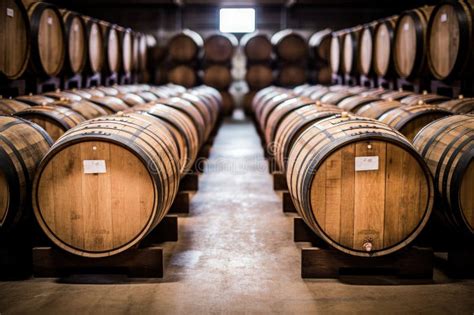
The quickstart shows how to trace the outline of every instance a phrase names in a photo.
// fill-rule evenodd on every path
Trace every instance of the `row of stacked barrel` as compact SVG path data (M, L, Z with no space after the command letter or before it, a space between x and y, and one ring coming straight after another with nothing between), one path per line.
M446 1L434 6L427 6L404 12L399 15L386 18L362 25L332 33L330 44L329 62L333 73L338 75L376 77L388 79L399 78L408 80L425 79L431 75L432 79L450 82L455 80L472 79L472 74L474 62L473 53L473 32L474 4L473 0L460 0L458 1Z
M299 214L310 228L323 240L335 248L351 255L369 257L387 255L405 248L418 237L432 216L431 225L441 228L432 235L441 235L453 247L471 245L474 238L474 154L473 146L474 132L474 98L451 99L438 95L362 87L303 85L292 90L275 87L264 88L255 97L252 106L256 125L268 154L275 162L275 169L284 173L292 200Z
M0 100L0 222L1 246L5 241L15 242L14 233L33 212L40 227L53 243L68 252L86 257L104 257L122 252L140 242L163 218L168 211L177 193L180 179L192 170L200 149L216 131L220 123L223 111L222 98L216 89L205 86L188 89L175 85L153 87L148 85L124 85L118 86L53 92L42 95L32 95Z
M8 16L0 18L0 27L2 35L0 46L0 75L8 80L27 78L71 77L82 74L93 75L100 74L108 76L121 74L129 79L135 74L139 75L141 80L147 81L147 56L149 48L155 45L156 41L153 36L139 33L123 27L66 10L60 9L53 5L43 2L35 2L27 1L23 4L21 0L6 0L1 2L0 11ZM115 84L120 80L116 79ZM76 85L81 86L82 82Z
M196 32L189 30L184 30L171 37L168 43L167 61L163 63L162 71L166 74L166 81L188 87L193 87L202 82L207 85L218 89L221 93L226 114L230 115L234 107L234 101L229 91L232 81L232 59L238 43L237 39L232 34L220 33L213 33L206 36L205 40Z

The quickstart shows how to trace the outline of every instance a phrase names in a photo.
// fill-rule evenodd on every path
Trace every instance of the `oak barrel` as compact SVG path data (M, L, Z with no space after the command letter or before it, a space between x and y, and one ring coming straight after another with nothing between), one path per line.
M121 72L122 59L120 41L120 35L118 30L116 26L110 23L103 21L99 21L100 28L103 35L104 55L104 64L103 69L106 73L113 74Z
M82 97L74 93L71 93L66 91L62 91L58 89L59 90L57 90L53 92L47 92L43 94L45 96L49 98L51 98L55 100L66 99L73 101L79 101L83 98Z
M219 92L221 95L222 101L223 115L228 116L232 114L235 107L235 101L233 95L228 91L219 91Z
M362 26L357 26L350 29L343 35L342 40L342 72L347 75L357 74L358 64L357 55L358 45L360 41L360 38L362 30Z
M26 70L29 62L31 50L31 41L29 17L25 8L20 0L2 0L0 3L0 12L2 12L2 18L0 18L0 57L0 74L11 80L19 78Z
M20 118L9 116L0 116L0 231L2 235L7 232L11 231L22 218L30 214L30 207L31 185L37 166L53 142L47 133L37 125L26 120Z
M325 29L315 33L310 37L308 41L309 51L310 56L315 60L321 62L327 63L330 59L331 47L332 33L331 29Z
M204 61L210 63L226 63L230 62L233 56L235 48L238 46L238 41L235 36L230 33L214 33L207 37L204 42Z
M168 42L168 52L169 58L173 61L181 63L187 63L191 62L195 60L199 57L201 48L204 44L202 37L197 33L188 29L186 29L173 36Z
M338 32L333 32L332 35L330 47L330 57L329 64L333 74L338 74L342 72L342 66L341 68L342 60L342 37L344 34L343 30Z
M306 68L302 66L296 65L289 65L289 64L281 67L278 71L276 80L279 85L289 87L293 87L301 84L307 81Z
M399 90L397 91L389 91L380 96L382 97L380 98L387 100L400 100L408 96L416 94L414 92L410 91Z
M79 100L79 101L64 99L60 99L50 105L63 107L68 108L78 113L82 116L87 120L96 118L101 116L105 116L109 114L108 112L99 105L95 104L88 100Z
M307 127L296 140L289 154L286 176L290 194L299 214L310 228L326 242L336 249L354 256L371 257L387 255L405 248L419 235L429 219L433 204L434 189L430 171L413 146L399 133L382 123L371 119L345 115L339 115L318 121Z
M305 61L308 56L308 45L306 41L303 36L294 30L287 29L278 32L273 35L271 39L271 42L274 48L275 53L281 61L288 62L298 62Z
M338 106L346 111L354 112L355 113L358 109L366 104L376 101L381 100L377 97L357 95L348 97L337 103Z
M470 114L468 113L474 114L474 98L465 98L461 95L459 98L447 101L437 104L439 106L448 110L452 111L453 113L460 114Z
M378 22L374 22L367 24L363 25L356 48L356 58L357 72L362 75L369 76L373 71L373 62L374 40L374 29Z
M61 10L63 20L64 24L67 47L66 52L66 59L65 64L66 70L72 74L78 74L82 72L85 66L87 59L87 49L88 49L85 23L80 14L67 10Z
M75 255L94 258L112 256L136 245L159 223L166 214L178 190L179 178L179 160L176 146L166 126L160 119L146 114L131 113L94 119L82 124L71 130L54 145L41 162L33 185L33 207L36 218L45 234L60 248Z
M103 68L105 60L104 35L100 26L99 21L91 17L83 16L83 18L86 24L87 38L88 56L87 60L86 67L87 72L93 74L101 72Z
M427 104L437 104L450 99L447 97L435 94L432 94L425 92L422 94L417 94L409 95L401 99L400 100L401 103L409 105L413 105L422 103Z
M90 98L91 102L98 105L102 108L109 114L118 113L116 112L127 110L129 107L124 101L116 97L112 96L94 96Z
M393 73L394 69L393 62L394 40L394 32L398 16L393 16L388 18L380 20L376 25L374 29L374 40L373 63L373 67L374 71L378 76L382 77L386 77Z
M17 112L29 108L30 106L22 102L16 101L18 100L0 98L0 115L12 115Z
M399 108L404 105L398 101L378 100L380 101L374 101L362 106L355 111L356 114L362 116L369 118L378 119L387 112L393 109Z
M259 90L268 86L272 84L273 80L273 72L270 66L262 64L255 64L248 67L245 75L245 79L248 85L251 90Z
M191 67L184 65L179 65L169 70L167 75L168 77L168 81L171 83L180 85L185 87L188 88L195 86L197 82L197 76L195 70Z
M224 90L228 88L232 82L232 76L230 68L226 66L220 65L211 65L204 70L203 79L204 84L215 88L219 90Z
M35 95L29 94L31 95L27 95L19 96L15 98L16 100L32 106L39 105L43 105L54 102L53 98L41 95Z
M130 29L120 27L116 27L119 33L120 44L121 48L121 69L123 73L128 74L132 73L133 67L133 62L132 58L133 54L133 49L132 34Z
M240 41L240 45L243 49L248 61L253 62L267 62L271 60L272 54L272 45L270 39L266 33L257 31L257 32L245 34Z

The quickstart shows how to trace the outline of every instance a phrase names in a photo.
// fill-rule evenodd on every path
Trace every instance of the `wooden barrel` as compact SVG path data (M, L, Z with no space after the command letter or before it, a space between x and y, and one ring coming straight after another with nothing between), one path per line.
M414 145L425 160L433 175L436 188L441 198L440 206L436 209L445 224L461 235L468 236L472 240L474 236L474 121L473 115L455 115L447 118L440 119L428 125L419 132L414 141Z
M470 0L463 0L459 1L445 1L435 7L431 15L428 26L427 43L428 64L431 72L434 77L439 80L446 80L456 78L472 78L472 72L474 69L474 59L473 55L474 45L474 1Z
M99 91L103 93L108 96L117 96L120 92L117 88L117 86L109 87L111 86L97 86L99 87L95 87L94 89Z
M30 106L22 102L17 101L12 99L6 99L0 98L0 115L12 115L17 112L20 111L24 110L30 107Z
M257 92L252 102L252 108L256 116L258 117L259 113L266 102L267 102L272 98L282 93L286 93L289 92L288 90L280 87L275 86L271 86L266 88L265 88Z
M356 74L358 69L357 60L357 55L358 43L360 42L360 38L362 30L362 26L358 26L348 30L342 37L342 72L347 75Z
M100 28L103 35L104 51L104 64L103 69L106 73L111 74L119 73L121 69L122 59L121 52L120 39L120 35L118 30L116 26L110 23L103 21L99 21Z
M68 72L72 74L78 74L82 72L86 64L87 58L87 44L86 27L84 21L80 15L74 12L67 10L61 10L63 21L65 28L65 33L67 46L66 53L65 66Z
M257 32L245 34L240 41L240 45L243 49L248 61L253 62L267 62L271 60L272 54L272 45L270 39L266 33L257 31Z
M427 104L437 104L450 99L447 97L435 94L424 93L422 94L417 94L409 95L405 97L400 100L401 103L409 105L413 105L422 103Z
M355 94L342 90L344 91L334 92L330 92L323 95L320 99L322 103L335 105L342 101L343 100L354 95Z
M279 86L292 87L305 83L307 80L306 68L301 66L295 65L284 65L279 69L276 80Z
M379 101L374 101L360 107L355 113L358 115L374 119L379 119L383 115L389 111L403 106L403 104L398 101L393 101L381 100Z
M184 93L178 95L194 103L196 107L201 107L196 104L194 100L186 96L190 94L198 98L201 102L205 104L212 119L211 125L214 126L220 118L222 113L222 97L219 91L214 88L207 86L203 85L189 90Z
M274 150L273 150L279 170L286 171L287 162L290 151L294 143L301 133L309 126L315 122L328 117L341 113L343 110L333 105L326 105L319 102L317 103L309 104L288 113L281 122L275 133Z
M139 41L139 71L142 72L146 72L148 69L148 53L149 49L148 42L148 35L142 34Z
M363 96L381 97L384 94L388 92L388 90L387 90L382 87L377 87L379 88L373 88L366 91L361 94Z
M424 73L426 68L426 46L425 48L428 20L434 7L430 6L426 6L424 7L408 11L401 14L396 25L394 41L394 63L395 69L400 77L410 79Z
M133 94L135 94L141 98L146 102L150 102L158 100L158 97L153 93L149 91L143 91L141 92L137 92Z
M234 98L230 92L226 91L219 91L221 95L222 101L223 115L228 116L232 115L233 111L235 107L235 102Z
M457 114L465 114L474 113L474 98L465 98L461 96L457 99L455 99L444 102L437 104L437 105L450 111Z
M23 119L15 117L0 116L0 231L3 237L5 232L10 232L22 218L30 214L30 207L31 185L37 166L53 142L46 132L37 125Z
M141 104L142 104L146 103L144 99L137 95L133 93L120 93L115 96L116 97L122 100L126 104L131 107Z
M319 100L324 96L329 93L331 93L328 87L321 87L320 89L316 90L309 95L310 98L314 100Z
M111 114L126 110L130 107L122 100L116 97L112 96L94 96L89 99L92 103L93 103L99 106L105 110L108 114Z
M133 67L133 62L132 58L133 54L133 47L132 34L130 29L126 29L121 27L117 27L119 34L120 43L121 49L121 69L123 73L128 74L132 73Z
M133 43L132 48L132 71L137 72L138 72L140 65L139 66L140 58L140 41L142 34L137 32L132 32L132 39Z
M275 53L280 60L287 62L298 62L305 61L308 56L308 45L305 39L298 32L291 30L287 29L278 32L273 35L271 39L271 42L274 48Z
M204 70L203 79L204 84L215 88L221 90L229 89L228 88L232 82L232 77L231 70L227 66L219 65L211 65Z
M233 56L235 48L238 46L238 41L235 36L229 33L214 33L206 38L204 42L204 61L210 63L226 63L230 62Z
M117 254L134 246L154 228L166 214L178 190L179 178L179 162L176 145L164 123L158 118L144 114L132 113L118 116L109 116L92 120L73 129L52 147L40 164L33 188L33 209L38 222L43 231L57 246L70 253L86 257L105 257Z
M75 101L73 100L62 99L50 104L56 106L68 108L78 113L82 116L87 120L93 119L101 116L105 116L109 114L107 111L100 106L91 102L92 101L84 100Z
M168 124L167 126L176 142L178 145L178 151L180 158L180 172L181 176L185 176L192 166L197 157L200 146L198 130L193 122L188 115L177 109L167 105L149 103L147 104L139 105L130 110L137 111L143 111L153 116L160 118Z
M338 32L333 32L332 35L330 47L330 57L329 64L333 74L338 74L342 72L342 37L344 34L343 30Z
M262 64L256 64L248 67L246 72L245 79L248 85L251 90L259 90L266 87L271 85L273 81L273 72L270 66Z
M242 105L245 114L250 115L253 113L252 108L252 103L255 96L257 92L255 91L249 91L243 96Z
M61 14L55 6L44 2L35 2L29 6L28 13L30 21L32 45L31 48L31 62L32 68L36 74L43 76L56 76L61 73L64 64L66 51L65 34L64 26Z
M0 20L0 30L2 30L2 40L0 40L0 64L0 74L3 74L6 78L11 80L19 78L25 71L29 63L31 48L30 26L28 14L25 8L20 0L3 0L0 4L0 12L2 12L2 17Z
M328 65L317 70L316 73L315 81L319 84L324 84L328 85L332 83L332 71L330 67Z
M193 105L199 112L204 122L205 126L205 130L204 135L205 139L207 139L212 131L213 128L217 120L218 114L217 108L214 106L217 104L211 104L208 99L204 99L200 93L194 93L190 92L181 93L177 95L180 98L187 101Z
M54 102L53 98L41 95L35 95L29 94L31 95L27 95L19 96L15 98L16 100L32 106L39 105L43 105L48 104Z
M358 109L367 104L376 101L381 100L377 97L364 96L358 95L354 95L356 96L351 96L344 99L338 103L337 104L338 106L346 111L354 112L355 113Z
M72 92L76 93L82 97L84 97L81 95L85 95L88 94L89 96L85 98L100 97L106 96L105 95L105 93L101 92L103 91L98 90L94 87L93 87L91 88L90 88L71 90ZM84 94L85 93L87 94Z
M185 87L188 88L195 86L197 82L197 76L194 69L188 66L184 65L179 65L169 70L167 75L168 77L168 81L171 83L177 84Z
M256 118L260 125L263 131L265 130L266 122L268 117L275 108L282 103L288 100L293 99L298 97L290 91L292 90L288 90L287 92L279 92L275 94L275 96L269 98L264 101L256 110L255 115L256 113Z
M309 54L314 60L325 63L329 62L330 58L331 49L332 31L331 29L325 29L315 33L309 38L308 42L309 50Z
M363 25L360 34L358 42L356 46L356 58L357 72L362 75L368 76L372 74L373 70L373 62L374 40L374 29L378 22L373 22L368 24Z
M339 115L316 122L306 128L294 143L289 155L286 175L290 194L299 214L312 230L335 249L354 256L373 257L391 254L408 246L424 228L431 214L433 203L434 189L430 171L415 149L403 136L381 122L356 116Z
M88 56L86 66L86 71L92 74L101 72L104 66L105 62L104 34L103 34L98 20L91 18L92 17L82 16L86 24L87 38Z
M35 123L42 127L47 132L54 142L68 130L74 127L80 123L86 120L84 117L77 112L68 108L49 105L41 105L37 106L34 106L19 112L15 113L15 116L23 118Z
M407 91L399 90L397 91L389 91L380 96L382 97L380 98L387 100L400 100L408 96L416 94L415 93L411 91Z
M394 70L393 65L394 37L394 32L398 16L393 16L388 18L380 20L376 25L374 31L374 40L373 63L373 67L374 71L378 76L382 77L386 77L393 73Z
M435 105L430 105L423 104L419 105L406 105L391 110L380 116L379 120L387 124L402 133L408 140L412 141L418 132L425 126L435 120L451 115L451 112Z
M66 99L73 101L78 101L82 100L82 97L74 93L72 93L65 91L60 91L59 89L54 92L47 92L42 95L55 100Z
M293 88L293 91L296 95L301 96L309 97L312 93L319 90L325 86L321 85L314 85L304 84Z
M173 36L168 42L168 55L171 60L175 62L182 63L188 63L198 59L201 50L204 43L202 37L197 33L188 29L186 29Z

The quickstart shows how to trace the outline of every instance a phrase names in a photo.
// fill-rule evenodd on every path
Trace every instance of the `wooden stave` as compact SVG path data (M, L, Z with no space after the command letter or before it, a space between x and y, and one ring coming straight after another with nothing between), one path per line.
M371 102L359 108L355 113L358 115L369 118L375 119L379 119L383 115L389 111L397 108L403 106L402 102L396 101L378 100L380 101Z
M441 95L424 93L422 94L416 94L407 96L401 99L400 102L407 105L411 105L423 103L424 104L437 104L441 102L449 100L449 98Z
M474 239L474 226L467 221L460 204L460 190L464 174L473 158L474 152L472 145L473 141L473 115L453 115L433 122L422 129L417 135L414 140L414 145L422 157L424 158L434 177L435 187L437 191L440 205L436 207L436 213L444 226L449 228L454 235L463 237L470 240ZM442 140L451 134L454 134L456 138L446 143ZM436 150L440 150L437 154Z
M7 208L0 218L0 235L4 236L15 229L16 225L23 219L29 216L29 211L31 207L30 195L31 189L31 184L38 164L54 142L45 131L38 125L21 118L10 116L0 116L0 172L4 174L9 194ZM17 130L7 130L16 126L22 126Z
M347 91L340 91L338 92L330 92L326 93L319 99L322 103L336 105L343 100L350 97L354 95L354 94Z
M467 114L474 113L474 98L466 98L462 97L460 98L451 100L436 104L439 106L451 111L456 114Z
M122 100L126 104L131 107L145 103L145 100L139 96L133 93L120 93L115 96L116 97Z
M59 247L73 254L93 258L112 256L131 248L147 235L165 216L178 190L179 178L179 166L177 160L177 152L168 130L160 119L147 114L131 113L104 117L89 121L71 130L68 134L55 144L41 162L36 175L33 187L33 205L34 213L40 226L47 236ZM51 232L42 218L38 204L38 184L45 166L61 149L84 140L89 141L103 141L117 144L122 146L128 150L132 150L145 166L151 178L155 181L154 212L151 219L135 238L121 247L109 251L93 252L81 250L64 243ZM133 134L124 137L128 132L124 131L122 135L115 136L112 132L121 130L109 126L108 124L125 125L142 131L143 135L155 140L155 147L146 141L142 141L139 137L135 137L135 142L131 143L129 139ZM151 132L147 129L151 126L160 132ZM164 158L170 164L170 168L164 166ZM161 175L166 174L166 185ZM151 168L159 171L150 171ZM136 140L141 141L139 145ZM144 124L148 124L145 129ZM95 125L95 128L90 128Z
M43 105L54 102L54 99L41 95L35 95L29 94L31 95L25 95L16 97L15 100L19 101L28 105L34 106L37 105Z
M10 80L14 80L20 78L24 74L28 67L30 63L31 53L31 28L27 8L23 5L21 0L13 0L15 3L18 10L13 12L20 13L16 15L20 15L24 24L25 31L24 36L25 49L23 61L21 62L21 66L13 73L6 73L5 70L0 69L0 74L4 76ZM18 27L15 27L15 30L18 30ZM7 53L5 50L5 56ZM15 51L15 56L17 53Z
M60 11L54 5L43 2L35 2L28 7L28 15L30 20L31 38L31 54L30 61L31 69L37 74L41 76L56 76L62 73L66 55L65 32L63 20ZM52 10L56 16L58 20L63 44L61 48L60 59L58 62L54 71L48 71L45 69L41 59L40 53L39 32L39 25L42 14L46 10Z
M205 139L209 138L210 135L217 120L217 113L215 107L211 108L212 105L208 102L206 103L202 98L195 94L184 92L186 93L181 93L178 97L192 104L199 112L204 122L205 127L204 134Z
M63 20L65 32L65 36L67 39L67 45L65 63L65 70L72 74L78 74L82 72L85 67L87 59L87 50L86 27L85 23L81 15L72 11L66 10L60 10ZM73 29L72 24L75 19L78 20L82 28L83 36L83 57L79 64L79 66L77 69L74 65L75 61L71 60L72 56L71 56L69 48L70 41L69 37L71 32L77 31Z
M303 36L297 32L289 29L288 29L277 32L271 38L271 42L274 48L274 52L279 59L286 62L295 62L299 61L304 60L308 57L308 48L307 43ZM295 45L299 45L299 51L288 53L282 50L281 46L285 44L285 41L291 39L299 41L299 44ZM294 41L291 46L295 46Z
M50 105L68 108L76 112L82 116L87 120L97 118L101 116L105 116L109 114L107 111L100 106L91 102L87 100L74 101L72 100L58 100Z
M89 94L89 99L93 97L102 97L106 96L105 93L104 93L96 88L97 87L93 87L91 88L87 88L72 90L72 92L76 93L82 97L81 94L85 93Z
M73 101L78 101L82 100L82 97L74 93L63 91L58 90L54 92L47 92L43 94L45 96L49 98L51 98L55 100L65 100L65 99Z
M353 135L344 134L343 142L334 139L326 143L322 149L313 149L317 154L318 160L314 158L310 160L309 169L299 173L309 176L309 179L299 180L296 189L292 184L292 177L294 176L295 166L291 163L288 164L286 175L290 194L299 214L312 230L326 242L338 250L351 255L365 257L372 257L388 255L394 252L401 250L415 240L424 227L427 223L433 207L434 197L434 191L432 178L429 170L421 157L417 153L414 147L402 136L394 130L381 123L376 121L355 116L347 117L337 115L317 122L311 126L307 127L305 132L317 125L322 135L331 133L329 129L349 119L355 122L360 121L366 125L359 126L363 128L375 127L375 131L365 131L357 132L355 128L349 128L349 132ZM307 208L310 203L309 194L303 200L304 204L302 206L297 196L310 189L303 187L303 183L309 184L311 180L315 175L315 171L328 155L347 143L363 141L372 141L374 140L382 140L388 143L393 143L407 151L417 160L427 182L428 191L427 206L423 215L423 219L407 238L390 247L368 253L364 251L348 248L337 243L327 236L323 230L319 229L319 226L314 217L307 216L302 209ZM304 132L297 140L290 153L288 161L292 161L293 157L297 151L302 149L297 147L299 142L306 146L309 142L302 140Z
M306 105L291 112L282 120L275 134L275 155L277 164L280 170L286 171L288 157L292 146L300 134L310 125L315 122L337 114L342 113L342 110L336 106L316 103L316 105L310 104Z
M355 112L361 107L369 103L374 102L380 100L378 97L374 97L358 95L354 95L356 96L352 96L345 98L341 101L337 103L337 106L345 110L346 111Z
M248 67L245 76L245 80L247 84L251 90L259 90L263 88L267 87L271 85L273 81L273 72L270 66L260 64L256 64Z
M0 98L0 115L12 115L17 112L26 109L30 107L31 106L24 103L11 99L4 99Z
M109 114L113 114L122 111L127 110L129 107L124 101L116 97L112 96L104 96L100 97L94 96L89 100L93 103L101 107Z
M378 76L383 77L388 77L394 74L395 71L393 61L394 42L394 38L396 23L398 19L398 16L393 16L388 18L380 20L375 27L374 32L374 50L373 67L374 71ZM380 57L376 49L376 44L377 40L380 40L378 36L382 26L386 29L390 44L389 47L389 54L387 58L388 62L386 69L380 69L377 61Z
M469 0L464 1L444 1L434 7L428 22L427 39L427 63L431 73L436 79L448 81L455 79L457 77L469 77L474 68L474 58L472 57L472 52L474 49L474 45L472 44L474 36L474 2ZM435 68L430 51L431 39L431 33L435 17L438 12L444 5L449 5L453 7L457 15L458 21L461 21L460 30L460 41L458 53L456 60L450 72L446 75L441 75Z
M385 100L397 100L399 101L404 98L411 95L414 95L415 93L411 91L406 91L401 90L397 91L387 91L387 93L382 94L380 97Z
M272 52L273 48L270 39L267 34L262 32L256 31L257 32L245 34L240 41L240 46L243 47L245 55L249 61L254 62L263 62L271 60L272 56Z

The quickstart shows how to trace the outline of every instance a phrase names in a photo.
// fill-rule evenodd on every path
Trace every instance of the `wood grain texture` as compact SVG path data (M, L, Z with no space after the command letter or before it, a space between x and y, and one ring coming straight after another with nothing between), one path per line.
M272 36L271 41L275 52L278 57L282 60L289 62L293 62L305 60L308 56L308 45L305 39L298 32L290 30L283 30L276 33Z
M394 30L398 16L394 16L386 19L382 21L375 27L374 34L374 41L373 64L374 71L378 76L384 77L389 74L389 72L392 68Z
M15 100L9 99L1 99L0 97L0 115L11 115L19 111L29 108L30 106L24 103Z
M201 36L197 33L193 31L189 30L183 30L183 31L173 36L168 42L168 54L171 60L178 62L184 63L192 61L198 58L201 49L203 45L203 40Z
M62 16L64 22L66 34L67 50L67 62L69 70L74 74L80 73L85 66L87 55L87 37L85 25L84 21L81 16L73 12L66 10L61 10Z

